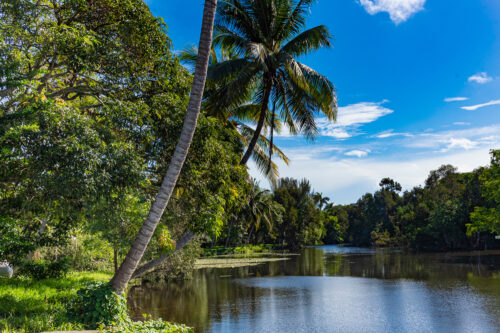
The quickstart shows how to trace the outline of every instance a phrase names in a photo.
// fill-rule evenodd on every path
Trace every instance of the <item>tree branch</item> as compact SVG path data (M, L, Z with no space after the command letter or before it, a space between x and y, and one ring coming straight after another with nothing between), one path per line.
M195 234L188 230L187 229L180 237L176 242L176 246L175 250L164 255L159 258L152 260L136 269L131 278L132 279L137 278L147 272L155 268L168 259L174 254L181 250L194 238Z

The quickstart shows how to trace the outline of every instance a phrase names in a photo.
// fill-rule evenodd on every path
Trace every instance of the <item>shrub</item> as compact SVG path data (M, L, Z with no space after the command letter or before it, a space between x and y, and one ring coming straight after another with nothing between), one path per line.
M192 329L184 325L174 324L167 322L160 320L153 320L142 322L135 322L131 323L127 326L120 328L113 328L106 330L101 330L101 332L126 333L193 333Z
M105 327L110 326L120 326L129 324L130 320L127 314L126 299L125 297L117 294L111 287L110 283L97 282L93 283L82 289L78 290L76 299L73 306L69 311L69 316L75 320L82 323L87 327L94 328L101 326Z
M193 331L191 329L183 325L172 324L161 320L153 320L142 322L132 322L127 313L126 298L116 293L111 287L110 283L104 283L100 282L91 284L85 288L80 289L77 293L77 297L72 308L68 312L68 316L73 319L84 324L87 327L93 329L100 327L100 332L129 333L188 333Z
M20 270L20 274L30 277L36 280L41 280L51 278L59 278L64 276L68 273L70 266L68 258L61 258L52 262L48 262L40 260L26 262L22 265Z
M167 281L176 280L185 280L190 279L195 268L196 260L200 257L202 250L200 247L199 241L191 241L183 250L174 254L152 272L145 274L145 278L151 282L161 284Z
M100 236L77 231L68 241L65 245L56 247L44 247L37 250L37 256L41 259L48 261L55 260L59 256L63 256L69 258L72 269L78 271L95 271L100 272L113 270L113 256L111 255L113 250L107 241L102 239Z

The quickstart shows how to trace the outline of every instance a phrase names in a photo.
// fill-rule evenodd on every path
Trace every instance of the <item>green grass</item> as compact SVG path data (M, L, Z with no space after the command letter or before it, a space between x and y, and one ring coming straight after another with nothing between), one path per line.
M211 248L207 248L203 249L203 256L207 257L219 255L238 255L241 257L249 256L257 254L266 254L271 253L275 250L279 249L280 247L276 245L266 244L262 244L258 245L249 245L237 247L228 247L218 246Z
M82 329L82 325L70 321L66 316L66 310L75 295L77 290L92 282L101 281L107 281L111 278L111 274L88 272L72 272L67 277L56 279L50 279L38 281L31 279L22 277L10 279L4 278L0 278L0 332L35 332L57 330L73 330Z

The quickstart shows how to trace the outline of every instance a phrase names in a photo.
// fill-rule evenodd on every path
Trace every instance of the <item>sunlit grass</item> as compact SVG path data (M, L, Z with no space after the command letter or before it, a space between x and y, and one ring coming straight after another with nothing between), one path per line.
M39 281L22 277L10 279L4 278L0 278L0 332L35 332L55 330L65 330L82 329L81 325L69 321L66 315L66 309L71 303L72 298L76 295L76 291L89 283L97 281L108 281L111 277L111 273L81 272L72 272L66 278L50 279Z

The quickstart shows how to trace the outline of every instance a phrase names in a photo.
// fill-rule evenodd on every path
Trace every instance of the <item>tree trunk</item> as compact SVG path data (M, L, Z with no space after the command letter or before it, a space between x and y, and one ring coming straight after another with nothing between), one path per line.
M240 165L246 165L249 159L252 154L256 144L260 136L264 123L266 116L267 111L272 87L272 83L266 82L266 89L263 101L261 107L258 123L253 136L251 140L243 157L240 162Z
M180 173L188 152L196 127L201 105L205 84L212 40L213 26L217 4L217 0L205 0L203 19L200 37L198 56L188 105L180 138L178 142L159 191L150 209L148 216L144 222L133 243L130 250L121 265L118 271L111 280L112 287L117 293L121 294L128 283L142 258L145 251L167 205Z
M272 112L271 119L270 138L269 157L268 168L267 172L269 173L271 170L272 159L273 151L273 142L274 136L273 136L275 124L275 114L276 102L274 102Z
M181 250L193 239L195 235L190 231L186 231L176 242L176 246L175 250L162 256L159 258L152 260L136 269L131 278L137 278L149 271L155 268L172 256L174 254Z
M115 248L114 247L113 252L114 269L114 273L116 274L118 270L118 260L117 255L118 257L117 249Z
M235 218L234 215L232 215L230 221L229 225L228 234L226 240L225 247L226 249L229 245L229 244L231 233L233 222Z
M254 225L252 224L250 228L246 244L249 245L250 243L251 238L253 230L254 230Z

